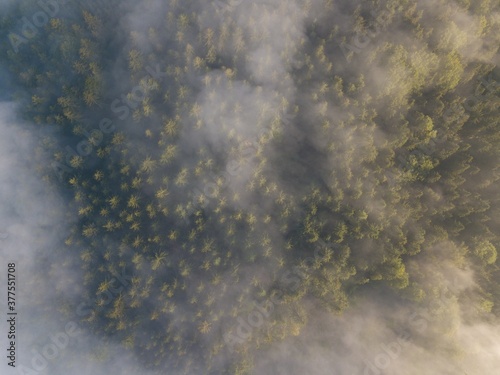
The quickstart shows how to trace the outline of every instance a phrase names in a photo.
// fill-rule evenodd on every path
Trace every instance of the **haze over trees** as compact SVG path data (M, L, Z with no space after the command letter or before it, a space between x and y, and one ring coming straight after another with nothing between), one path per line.
M65 287L51 291L51 303L41 297L37 307L65 322L78 313L78 323L105 344L91 358L103 372L121 358L110 348L117 344L134 359L130 373L175 374L361 374L367 364L402 332L410 332L408 347L383 370L387 374L489 374L500 365L499 202L500 5L493 1L334 1L330 0L221 2L179 1L68 1L29 39L24 33L23 19L41 10L35 1L24 0L5 4L0 19L2 42L1 69L11 81L11 100L20 104L18 113L38 138L33 160L42 182L65 199L63 214L70 227L45 261L54 272L39 268L34 280L58 277L56 270L63 269ZM244 339L237 333L242 322L260 305L280 300ZM117 293L113 277L124 272L131 281ZM66 373L71 359L53 363L53 374Z

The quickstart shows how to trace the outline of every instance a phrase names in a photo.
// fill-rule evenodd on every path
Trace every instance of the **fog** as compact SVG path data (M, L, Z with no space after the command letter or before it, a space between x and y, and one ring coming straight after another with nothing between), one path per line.
M406 2L232 0L212 1L102 1L59 1L49 24L38 27L39 33L14 49L9 35L22 32L22 16L31 19L40 6L33 1L0 1L4 55L0 62L0 201L0 259L6 275L8 263L16 263L17 355L15 370L2 362L2 374L266 374L356 375L493 374L500 366L500 344L498 272L499 218L498 83L500 8L488 2L468 6L451 0ZM316 255L320 241L333 250L331 258ZM479 86L478 79L487 77L490 86ZM2 319L1 332L8 332L7 319ZM71 157L80 154L81 166ZM84 153L83 141L92 146Z

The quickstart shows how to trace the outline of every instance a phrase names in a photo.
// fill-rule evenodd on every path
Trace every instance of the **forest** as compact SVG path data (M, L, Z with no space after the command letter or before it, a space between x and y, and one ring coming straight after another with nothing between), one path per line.
M16 116L34 142L28 156L34 176L64 203L48 210L60 218L52 245L33 249L29 308L63 329L66 322L75 321L87 335L69 346L72 354L48 362L49 374L238 374L356 375L367 374L494 374L500 364L500 205L499 194L500 168L500 2L487 0L354 0L228 0L203 2L194 0L85 1L23 0L0 3L2 102L16 103ZM380 360L381 347L399 347L389 363ZM45 336L34 334L33 342L40 346ZM117 365L122 358L131 358L128 366Z

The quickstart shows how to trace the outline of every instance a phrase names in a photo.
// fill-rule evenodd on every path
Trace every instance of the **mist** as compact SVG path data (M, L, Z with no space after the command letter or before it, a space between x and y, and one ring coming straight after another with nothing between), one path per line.
M500 9L498 3L457 1L247 1L36 1L0 2L3 53L0 58L0 165L1 193L0 238L2 267L16 263L16 368L3 364L5 374L289 374L334 375L493 374L500 366L499 211L499 83ZM9 332L7 320L2 318L1 332Z

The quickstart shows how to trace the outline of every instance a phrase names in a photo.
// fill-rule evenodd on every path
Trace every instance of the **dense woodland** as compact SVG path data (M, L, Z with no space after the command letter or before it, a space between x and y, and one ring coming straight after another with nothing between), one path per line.
M437 1L430 4L412 0L365 1L241 2L147 1L130 4L112 0L68 2L31 38L25 38L14 51L15 35L22 36L22 18L40 11L35 1L18 1L0 16L2 63L11 72L11 98L21 104L21 116L31 123L38 140L38 168L45 182L67 199L67 220L72 226L49 269L74 269L72 284L81 286L81 295L71 300L62 294L55 305L40 301L43 308L71 319L82 302L94 307L79 316L81 325L105 341L118 343L139 357L139 365L161 374L250 374L256 357L277 343L307 331L309 312L318 309L341 316L366 294L382 292L405 306L425 307L436 316L435 335L453 335L449 313L431 306L444 293L453 292L457 302L468 301L461 319L497 322L500 315L499 225L500 71L496 66L500 39L499 3L494 1ZM239 316L246 318L259 302L279 299L268 319L246 339L228 349L227 334L236 334ZM456 293L447 277L447 269L472 269L476 287ZM132 276L129 284L106 305L102 294L118 286L109 280L122 271ZM126 15L143 8L148 21L136 22ZM104 349L92 360L107 361ZM457 14L469 15L465 28ZM286 13L286 23L272 21Z

